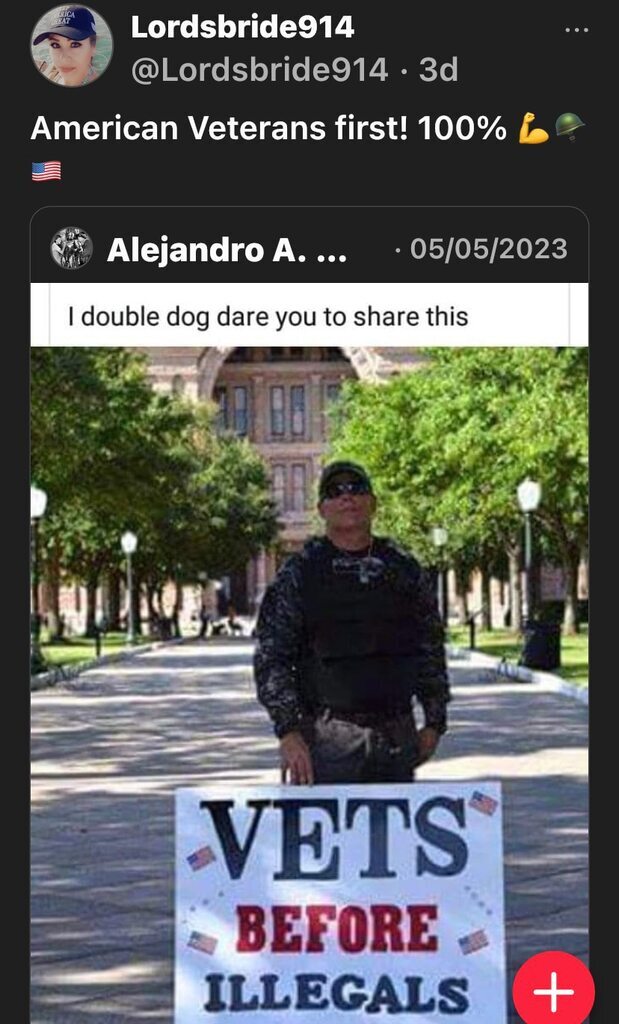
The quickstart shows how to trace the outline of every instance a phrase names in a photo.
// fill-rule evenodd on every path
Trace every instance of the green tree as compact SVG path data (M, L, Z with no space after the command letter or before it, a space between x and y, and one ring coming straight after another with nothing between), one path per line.
M250 445L233 437L218 438L213 428L213 410L189 404L175 397L156 393L147 382L144 358L124 349L53 349L33 349L32 372L32 476L49 494L48 512L42 524L46 572L57 621L59 584L62 577L83 581L88 593L87 632L94 631L96 589L103 573L117 582L122 565L120 537L125 528L135 531L140 541L134 561L136 584L145 583L150 607L167 579L192 583L205 568L212 576L240 565L274 538L278 528L264 463Z
M152 518L146 544L140 544L136 564L152 595L160 592L164 581L171 578L177 585L177 594L182 583L195 583L204 571L212 579L245 565L249 558L271 545L278 532L276 512L271 498L267 469L263 460L247 441L230 434L219 436L214 429L215 409L196 405L192 410L192 419L180 442L191 469L187 479L177 480L165 509Z
M543 496L538 518L548 538L549 548L560 556L567 582L565 627L568 632L577 628L575 583L577 565L587 540L587 363L585 349L478 348L426 350L425 366L381 385L347 385L334 422L334 452L363 462L373 475L381 502L378 524L411 545L426 562L433 558L428 538L431 525L445 525L449 531L448 549L452 561L470 571L472 560L486 576L506 552L509 558L514 591L520 559L522 520L516 501L516 486L527 474L541 481ZM519 594L512 597L512 625L518 627Z
M47 554L47 571L56 620L58 587L62 575L84 581L88 592L87 632L93 632L96 588L103 570L113 573L118 564L121 524L130 522L134 529L147 533L152 517L168 505L170 482L184 471L187 477L192 467L175 442L191 421L191 413L169 397L156 394L147 382L143 357L122 349L78 349L78 358L68 358L66 349L34 350L32 382L32 463L34 476L49 493L49 513L42 524ZM66 422L70 426L66 433L59 428Z

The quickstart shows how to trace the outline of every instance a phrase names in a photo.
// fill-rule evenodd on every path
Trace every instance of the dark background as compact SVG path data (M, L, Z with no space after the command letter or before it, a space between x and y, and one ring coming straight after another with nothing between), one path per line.
M11 5L5 25L13 70L4 73L6 115L11 123L5 213L13 241L9 262L14 281L6 309L17 326L5 335L6 379L19 382L8 399L16 403L5 420L5 436L19 440L4 447L21 496L7 536L20 536L22 545L9 543L8 577L21 585L13 599L24 638L14 677L5 681L27 708L28 582L27 442L28 436L28 220L37 209L50 206L73 207L78 224L82 206L344 205L525 206L538 208L517 218L519 227L544 216L543 207L577 207L587 216L591 228L592 506L591 562L592 790L592 966L598 997L590 1020L602 1024L614 1019L609 944L602 936L604 907L615 869L609 860L612 807L603 806L613 763L608 756L610 719L602 708L614 683L612 569L596 570L600 551L605 566L614 547L611 534L614 420L612 416L616 327L613 304L615 167L610 148L615 138L613 28L592 17L592 5L456 3L344 5L205 3L193 0L172 4L97 0L95 8L111 25L115 49L109 70L84 90L56 87L43 79L30 59L30 38L35 22L52 4ZM190 141L188 129L176 143L103 142L47 143L28 141L37 114L60 119L112 118L116 112L139 120L173 118L183 123L186 113L224 118L331 120L341 112L369 120L409 114L408 140L395 142L204 142ZM283 57L386 56L390 78L385 82L329 84L133 84L129 65L141 55L193 61L248 57L251 53L268 62ZM357 35L351 40L141 41L129 39L130 14L151 18L225 15L246 18L255 10L262 14L352 14ZM424 114L502 114L508 141L424 142L416 120ZM459 55L458 84L422 83L417 76L421 57L449 58ZM523 114L530 109L551 137L543 146L519 146L516 141ZM30 183L31 161L62 160L63 182ZM569 110L586 122L573 143L554 135L555 118ZM25 710L22 726L23 842L28 842L27 779L28 714ZM13 867L22 869L20 892L27 892L28 859L18 856ZM11 926L28 921L25 900L18 905ZM150 210L151 239L163 230ZM376 280L384 256L376 252ZM282 216L286 224L294 225L292 210ZM449 279L464 280L460 265ZM360 209L353 219L357 226L365 215ZM535 280L533 263L526 279Z

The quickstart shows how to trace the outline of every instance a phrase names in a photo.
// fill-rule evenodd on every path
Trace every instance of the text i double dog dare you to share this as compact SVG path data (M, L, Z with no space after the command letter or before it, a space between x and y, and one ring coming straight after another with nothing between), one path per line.
M275 787L180 789L176 791L176 885L175 1024L195 1024L210 1019L240 1019L314 1021L319 1010L329 1021L376 1014L409 1014L429 1022L455 1018L468 1024L506 1024L501 801L500 783L476 783L360 786Z

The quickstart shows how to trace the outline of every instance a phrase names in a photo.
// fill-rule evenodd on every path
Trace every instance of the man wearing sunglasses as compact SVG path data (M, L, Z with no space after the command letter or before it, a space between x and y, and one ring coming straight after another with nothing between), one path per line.
M265 593L257 623L254 668L258 697L271 717L280 745L282 780L296 784L412 781L415 767L431 758L446 727L446 705L450 698L444 651L444 637L433 589L418 562L388 539L372 536L371 526L377 505L368 474L356 463L338 461L326 466L320 478L318 510L325 523L325 536L309 539L301 552L288 558ZM424 719L418 728L416 707L420 709Z

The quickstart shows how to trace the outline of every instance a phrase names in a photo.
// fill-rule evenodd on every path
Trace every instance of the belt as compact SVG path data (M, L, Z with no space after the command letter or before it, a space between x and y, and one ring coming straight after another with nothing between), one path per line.
M346 721L364 727L374 727L412 714L411 706L405 706L374 712L355 712L322 706L318 711L318 716L327 720L331 718Z

